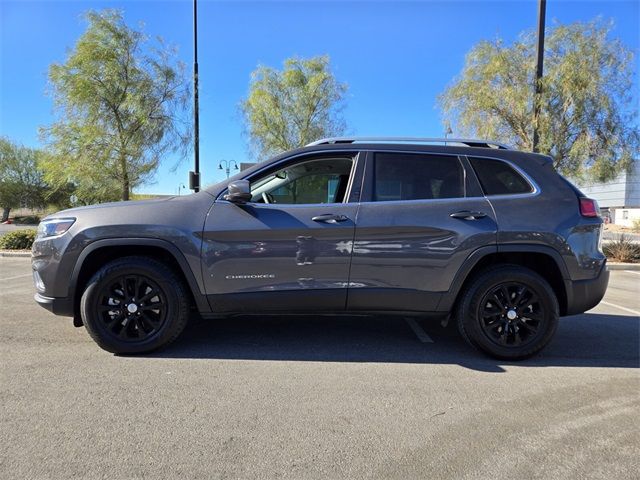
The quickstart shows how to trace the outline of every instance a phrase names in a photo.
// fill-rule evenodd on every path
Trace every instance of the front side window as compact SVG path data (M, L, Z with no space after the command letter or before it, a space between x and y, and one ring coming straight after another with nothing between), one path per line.
M251 182L252 201L258 203L293 204L307 204L340 203L344 201L353 164L353 158L324 158L308 160L287 166Z
M453 198L464 197L464 176L462 167L457 157L406 153L376 153L375 158L375 173L373 195L373 201L392 201Z
M518 194L531 193L533 190L531 185L517 172L508 164L502 161L491 159L468 157L477 175L483 189L485 195L497 195Z

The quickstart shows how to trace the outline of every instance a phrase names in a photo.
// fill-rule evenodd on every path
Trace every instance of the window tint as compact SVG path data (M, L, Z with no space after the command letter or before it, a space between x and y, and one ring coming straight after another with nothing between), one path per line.
M252 202L264 202L265 195L269 203L290 204L343 203L353 163L352 159L337 158L333 159L322 159L308 160L287 166L251 183Z
M477 175L483 189L486 195L495 195L516 194L529 193L533 191L531 185L517 172L507 163L497 160L468 157Z
M464 197L464 174L460 163L456 156L443 156L415 154L379 153L375 155L375 173L373 201L389 201Z

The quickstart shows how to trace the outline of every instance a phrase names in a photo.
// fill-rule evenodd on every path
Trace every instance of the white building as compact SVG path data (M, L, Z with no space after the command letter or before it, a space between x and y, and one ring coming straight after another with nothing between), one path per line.
M576 182L576 185L585 195L598 201L599 205L604 216L609 216L611 222L626 227L632 227L632 222L636 219L640 219L640 161L635 161L630 173L622 173L612 181L605 183L586 183Z

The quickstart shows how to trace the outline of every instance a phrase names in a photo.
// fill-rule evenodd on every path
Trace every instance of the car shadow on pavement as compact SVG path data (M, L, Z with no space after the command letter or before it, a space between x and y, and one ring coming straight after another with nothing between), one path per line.
M617 367L638 368L640 360L639 344L640 326L638 317L589 313L561 319L559 328L551 344L539 355L521 362L506 362L488 358L467 345L459 336L453 323L444 329L437 321L422 320L418 322L435 343L422 343L402 317L382 316L240 316L217 320L205 320L194 318L178 341L166 349L149 357L168 358L286 361L403 363L424 364L458 364L474 370L490 372L504 372L507 365L530 366Z

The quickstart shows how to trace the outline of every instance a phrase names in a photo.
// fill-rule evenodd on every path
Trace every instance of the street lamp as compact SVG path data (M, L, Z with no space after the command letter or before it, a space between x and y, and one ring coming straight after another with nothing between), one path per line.
M186 186L182 183L181 182L178 186L178 196L182 195L181 194L181 189L186 188Z
M447 122L446 129L444 135L445 141L445 145L447 145L447 143L446 141L449 135L453 134L453 131L449 122Z
M231 166L233 166L234 170L238 170L239 168L237 162L234 160L224 160L224 159L220 161L218 169L225 170L226 174L226 177L229 178L230 174Z

